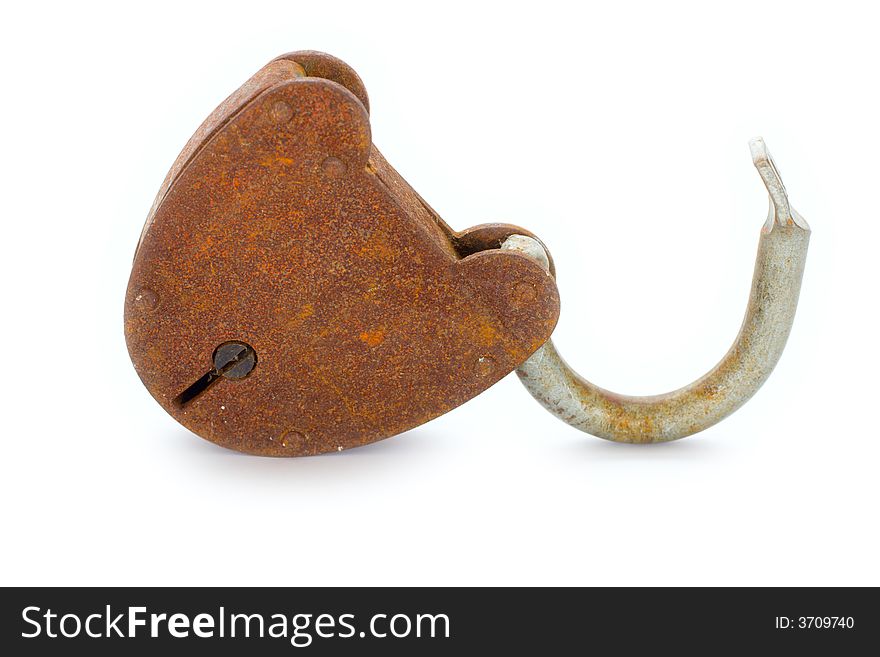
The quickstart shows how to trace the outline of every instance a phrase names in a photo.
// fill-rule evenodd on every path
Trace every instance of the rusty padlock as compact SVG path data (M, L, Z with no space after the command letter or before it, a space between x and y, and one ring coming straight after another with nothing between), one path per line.
M351 448L406 431L467 401L519 366L550 337L559 315L559 297L552 273L524 254L498 248L511 234L534 236L520 227L491 223L455 233L386 161L372 143L366 89L355 72L342 61L319 52L295 52L272 61L223 102L196 131L172 167L149 214L136 251L125 303L125 332L131 359L146 388L168 413L193 432L220 445L256 455L299 456Z
M559 315L559 297L550 253L534 235L518 227L491 223L455 233L407 184L372 145L365 88L353 70L337 59L317 52L297 52L272 61L218 107L193 136L167 176L147 220L136 254L126 298L126 337L133 362L146 387L170 414L198 435L224 446L255 454L295 456L342 450L403 432L460 405L515 369L528 391L551 413L583 432L618 442L647 443L673 440L702 431L741 407L766 381L782 354L795 316L810 237L809 224L791 207L778 170L761 138L751 141L752 159L771 199L768 216L762 228L751 293L741 330L729 351L714 368L688 386L660 395L639 397L617 394L588 382L566 364L549 339Z

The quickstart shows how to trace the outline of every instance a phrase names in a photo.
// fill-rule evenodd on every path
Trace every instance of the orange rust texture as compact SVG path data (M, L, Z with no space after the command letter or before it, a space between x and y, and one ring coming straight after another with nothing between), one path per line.
M270 64L224 103L197 133L175 164L151 213L134 261L125 303L125 333L133 364L148 390L170 414L196 434L221 445L250 453L280 456L309 455L361 445L408 430L470 399L513 370L548 339L558 318L559 298L553 278L525 256L495 249L507 235L529 231L496 223L455 234L403 180L372 145L365 89L354 71L335 58L311 52L289 54ZM172 400L210 369L213 350L225 341L243 341L255 348L259 364L245 380L220 380L182 408Z

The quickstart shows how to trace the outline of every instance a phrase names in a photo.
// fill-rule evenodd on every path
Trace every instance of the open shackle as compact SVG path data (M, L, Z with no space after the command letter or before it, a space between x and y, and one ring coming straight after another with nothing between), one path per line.
M810 229L806 221L791 208L783 182L763 140L758 138L750 142L752 159L769 194L770 204L767 220L762 227L749 301L740 331L729 351L713 369L689 385L668 393L650 396L621 395L598 387L577 374L562 358L550 339L516 370L520 380L533 397L550 412L574 427L595 436L618 442L645 443L671 441L700 432L730 415L751 398L771 374L783 351L794 320L808 249ZM548 254L540 242L527 236L513 235L501 247L525 254L549 270Z

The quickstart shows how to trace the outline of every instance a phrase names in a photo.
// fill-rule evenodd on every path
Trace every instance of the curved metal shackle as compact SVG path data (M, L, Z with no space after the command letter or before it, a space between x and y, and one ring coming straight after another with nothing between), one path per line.
M810 236L810 227L790 206L784 186L774 163L761 138L750 141L751 156L770 196L769 216L762 228L749 301L741 329L731 348L713 369L693 383L677 390L656 396L626 396L607 391L585 380L567 365L549 340L517 369L518 376L527 389L547 410L572 426L595 436L618 442L647 443L670 441L702 431L723 419L748 401L770 375L784 349L795 315ZM548 256L542 245L532 238L516 235L506 240L501 248L521 252L548 267Z

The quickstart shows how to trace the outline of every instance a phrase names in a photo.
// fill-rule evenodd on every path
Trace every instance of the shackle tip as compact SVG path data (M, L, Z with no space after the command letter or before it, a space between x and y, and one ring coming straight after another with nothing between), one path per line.
M749 145L753 163L762 179L770 197L772 218L777 225L784 226L800 225L794 218L785 187L774 161L764 141L760 136L749 141Z

